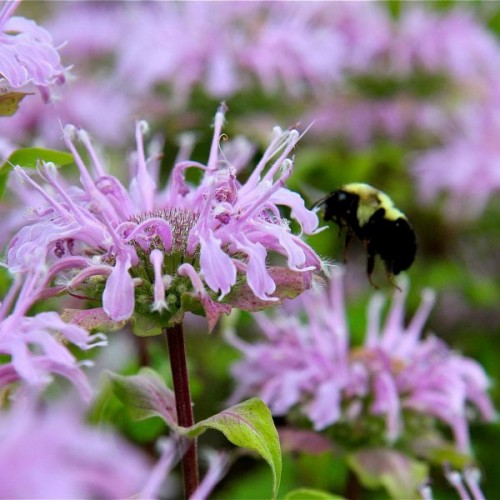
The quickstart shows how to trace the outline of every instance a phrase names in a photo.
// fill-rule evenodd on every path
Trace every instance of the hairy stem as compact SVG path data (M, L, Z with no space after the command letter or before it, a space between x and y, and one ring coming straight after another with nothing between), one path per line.
M177 324L171 327L164 328L167 338L175 397L178 423L180 426L187 427L192 426L194 423L187 368L183 329L182 324ZM193 439L182 459L182 465L185 497L190 498L198 486L199 482L198 469L197 449L196 440Z

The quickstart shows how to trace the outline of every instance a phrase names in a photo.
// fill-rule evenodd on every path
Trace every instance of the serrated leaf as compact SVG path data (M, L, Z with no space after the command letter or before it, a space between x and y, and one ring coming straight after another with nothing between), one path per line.
M47 162L51 162L57 165L62 166L74 163L74 157L70 152L49 149L34 147L22 148L15 151L11 154L6 162L0 168L0 170L7 168L9 163L27 168L34 168L39 160Z
M130 411L133 418L140 420L156 416L161 417L171 429L179 434L192 438L197 437L209 429L213 429L223 433L230 442L237 446L256 452L267 462L271 469L273 477L273 496L276 497L281 479L281 452L279 438L269 408L260 400L255 398L231 407L188 428L178 426L175 409L175 398L173 392L166 387L162 379L152 370L148 368L142 368L136 376L123 376L108 372L114 393L118 398Z
M284 500L345 500L344 497L333 495L328 492L321 490L305 488L299 488L289 492L285 495Z
M428 467L425 463L415 460L402 453L393 450L382 448L364 449L363 450L350 454L347 459L349 465L357 475L361 483L366 487L372 489L383 487L387 490L391 497L396 499L403 498L414 498L417 494L418 488L426 481L429 472Z
M32 147L19 149L13 152L0 168L0 199L4 194L8 175L11 170L13 165L19 165L25 168L35 168L38 160L40 160L53 163L60 166L64 166L75 162L73 155L68 152L48 149Z

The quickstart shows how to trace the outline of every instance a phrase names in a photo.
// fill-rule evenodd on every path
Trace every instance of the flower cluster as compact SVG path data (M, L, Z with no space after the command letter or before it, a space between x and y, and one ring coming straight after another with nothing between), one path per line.
M95 428L83 422L85 406L68 391L56 403L41 392L54 382L54 375L65 377L77 389L84 403L88 403L93 395L93 388L81 367L94 365L90 360L78 361L66 345L70 344L82 350L108 345L103 334L90 335L84 328L66 321L55 311L43 312L28 317L28 311L38 299L45 298L49 282L45 266L40 261L38 268L26 274L18 270L14 275L14 282L0 306L0 354L7 358L0 366L0 387L9 398L10 404L4 399L0 413L0 496L7 498L79 498L83 497L122 498L135 495L139 498L158 498L165 490L172 494L176 491L175 483L165 480L186 448L186 443L173 438L165 444L157 463L153 466L145 455L111 430ZM220 454L209 458L209 470L192 498L205 499L225 473L227 468L227 456ZM35 259L41 255L32 254L30 259Z
M193 93L200 89L211 98L227 98L245 92L252 94L257 89L271 96L283 91L292 109L315 123L311 137L339 136L355 147L370 145L382 136L405 141L424 136L428 145L438 140L443 146L427 156L413 155L416 166L413 171L423 192L429 184L440 187L424 192L449 192L454 200L464 194L473 196L477 207L497 189L497 184L483 183L480 192L466 182L459 182L436 158L453 157L458 150L468 155L476 155L476 145L465 131L463 140L455 131L468 129L469 120L488 121L481 116L494 106L498 92L496 74L500 56L499 43L469 12L459 7L444 13L437 13L423 6L404 6L396 24L385 8L377 4L279 3L250 2L207 6L200 2L174 3L128 4L126 9L96 3L60 4L47 24L57 43L65 44L64 52L76 66L77 79L65 90L65 98L47 108L21 109L9 125L0 125L3 137L19 144L31 134L50 145L58 144L57 125L60 121L82 127L101 138L102 143L117 146L129 138L127 123L132 117L146 113L155 121L162 121L167 113L186 105ZM486 168L488 176L494 174L490 156L480 165L475 161L468 170L478 178ZM42 68L62 77L57 55L54 51ZM15 67L35 83L42 85L25 63ZM51 38L46 35L28 38L45 41L44 50L49 51ZM9 2L2 12L6 20L13 4ZM104 105L108 111L104 118L99 111ZM20 33L4 36L19 39ZM124 40L121 35L124 31L130 35Z
M333 82L338 78L347 50L344 40L328 25L334 14L334 10L319 4L288 4L252 2L210 7L201 2L183 4L157 4L129 10L121 18L134 43L125 45L115 52L118 77L123 81L129 81L135 92L146 93L159 84L165 84L172 87L175 103L183 103L197 85L214 98L224 98L255 85L255 78L266 92L273 93L283 88L291 95L303 95ZM169 50L173 43L177 47L175 51Z
M317 95L321 109L331 101L333 108L355 96L352 106L366 105L368 114L373 113L371 136L382 126L388 134L401 134L401 129L417 125L437 128L429 114L439 114L442 107L442 92L438 94L441 104L415 95L408 79L419 73L444 77L461 94L480 93L493 83L498 55L498 46L493 37L466 11L459 9L440 15L421 6L404 8L397 26L386 10L378 5L330 5L322 3L300 4L250 2L208 8L201 1L183 4L134 5L124 9L96 4L68 5L58 10L48 26L59 43L67 43L66 53L83 68L91 61L113 58L114 66L110 77L117 93L124 87L133 89L130 98L151 96L157 86L170 86L174 102L183 103L197 85L214 98L227 98L235 93L254 88L257 81L267 94L285 90L290 98ZM403 87L391 94L394 84L382 97L370 92L357 92L353 80L366 75L374 80L388 78L401 83ZM96 33L95 37L86 37L90 24ZM130 44L119 36L125 30L129 35ZM385 114L393 116L383 127ZM332 126L339 126L335 116L330 120ZM325 132L332 134L330 125L324 125ZM432 95L432 81L427 81L427 86ZM384 114L380 106L393 109ZM422 113L420 105L429 109Z
M61 65L59 53L54 46L50 33L32 21L22 17L12 16L20 1L9 1L4 3L0 13L0 93L4 98L9 94L15 99L15 92L21 92L23 96L37 87L46 101L50 96L49 87L55 84L60 84L64 82L64 69Z
M464 218L476 218L480 216L491 197L500 190L500 171L498 164L500 157L500 150L497 139L500 133L500 121L496 111L500 102L500 88L488 101L467 108L460 125L451 139L440 146L431 149L418 156L411 166L418 185L420 199L424 203L431 203L443 192L449 192L445 207L447 216L454 221Z
M133 114L165 115L168 101L170 110L182 106L195 89L201 88L208 96L218 99L228 98L237 93L261 88L265 93L274 94L284 91L295 104L313 95L322 100L338 85L342 86L346 75L350 70L363 68L389 44L392 36L390 20L384 10L375 6L331 5L319 3L299 4L250 2L208 6L199 1L182 4L163 3L127 5L127 9L97 3L63 4L54 10L54 17L47 19L47 25L58 44L64 44L63 52L75 66L76 80L65 90L70 94L51 108L35 114L26 108L16 122L16 133L30 131L53 143L58 138L47 134L47 121L57 124L57 118L85 128L107 141L109 127L95 118L97 107L85 108L77 103L80 92L85 100L89 88L105 88L105 95L101 97L101 89L94 96L98 102L122 100L120 107L111 105L109 113L120 130ZM166 87L170 91L160 100L155 100L156 89ZM130 35L124 40L121 35L124 31ZM364 35L367 31L373 35L368 40ZM91 37L87 36L90 30L95 34ZM4 131L10 137L12 132Z
M317 431L336 424L352 425L365 421L369 415L385 419L385 441L390 443L405 435L405 418L409 415L430 416L452 429L457 448L466 453L469 449L468 419L470 406L475 407L484 420L494 419L494 411L486 392L490 383L481 366L474 361L450 350L443 341L432 335L422 338L423 327L433 303L433 293L425 291L422 303L408 326L404 325L405 292L396 293L384 325L380 325L383 297L377 294L369 305L367 330L363 345L358 347L352 346L346 321L341 278L335 277L329 293L317 290L307 292L287 306L285 310L269 316L262 313L255 318L267 339L250 345L230 333L229 341L243 353L243 358L234 365L233 374L238 386L232 398L236 401L249 394L259 394L276 415L284 415L296 406L311 420Z
M86 133L69 126L64 129L65 140L79 168L82 189L70 188L58 177L53 165L45 163L38 172L51 187L51 191L39 185L21 168L16 168L17 175L40 193L47 202L44 207L34 211L32 219L13 239L8 249L7 265L18 270L29 271L32 252L39 253L57 292L66 288L69 292L102 302L104 310L114 321L129 319L134 312L144 316L157 315L162 326L180 321L186 308L204 309L212 329L221 312L229 312L234 300L246 300L245 309L254 310L279 302L283 294L296 294L311 285L313 271L319 271L322 263L315 252L290 230L289 223L280 213L279 206L285 206L307 235L317 230L318 220L316 214L308 210L300 196L283 186L292 171L293 163L288 157L299 139L299 131L275 129L269 146L245 183L238 182L234 166L219 148L225 110L222 106L215 116L214 135L207 165L187 160L177 162L167 186L158 190L158 169L153 160L146 160L143 143L144 121L136 126L137 152L133 162L133 174L128 191L117 178L109 174L95 152ZM92 172L86 165L74 144L76 137L83 143L92 162ZM202 179L198 185L189 184L184 177L188 168L202 171ZM281 255L286 262L275 261L279 267L268 267L267 258ZM235 297L230 294L236 286L240 291Z

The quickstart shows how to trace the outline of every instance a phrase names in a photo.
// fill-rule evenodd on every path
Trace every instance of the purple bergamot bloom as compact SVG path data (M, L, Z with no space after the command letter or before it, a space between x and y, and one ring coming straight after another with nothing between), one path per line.
M148 478L151 465L143 454L110 430L94 428L83 422L83 414L74 406L48 406L41 408L36 401L28 400L27 404L16 403L10 410L0 412L0 498L99 498L103 499L128 498L139 492Z
M69 400L56 404L41 406L36 398L27 397L17 401L7 410L0 411L0 498L61 498L70 499L89 498L110 499L123 498L152 499L179 496L176 481L170 475L174 467L186 449L187 442L174 438L158 440L155 447L159 449L160 454L155 464L143 453L110 428L92 426L84 421L84 407ZM202 500L208 498L214 487L226 473L228 466L228 455L211 453L208 457L208 470L191 499Z
M281 310L276 309L272 317L263 313L254 315L267 340L249 344L230 333L230 342L242 352L244 357L234 365L232 371L238 386L232 399L237 401L249 395L261 397L268 404L275 415L285 415L295 408L308 417L317 431L338 424L368 431L374 419L382 419L385 423L381 431L383 439L388 445L403 437L408 429L407 423L412 417L424 419L430 417L451 429L457 449L463 452L469 452L468 419L472 408L485 420L493 420L495 413L487 393L489 381L483 369L478 363L451 350L443 341L432 335L423 338L423 328L434 301L434 293L425 290L421 305L408 325L404 324L404 306L406 291L396 293L384 324L380 325L383 297L379 293L374 296L368 308L368 325L363 345L356 347L351 345L344 303L342 280L335 276L328 294L323 290L314 290L307 292Z
M383 136L398 140L409 140L414 148L415 130L434 141L445 143L455 140L457 126L462 127L464 110L482 103L486 108L497 109L490 96L491 90L497 88L497 69L500 62L500 47L494 35L470 11L459 6L446 12L439 12L411 2L404 6L397 22L391 21L388 12L377 4L365 13L365 6L355 5L362 10L340 32L362 34L363 43L354 35L347 58L356 62L356 52L365 45L373 47L374 51L363 50L362 64L347 65L341 85L336 92L325 93L321 101L314 105L307 116L318 121L313 132L327 136L339 135L354 146L366 146ZM365 36L367 29L376 36L374 40ZM363 23L365 17L369 17L369 24Z
M47 205L32 212L32 219L13 239L8 249L7 265L13 269L26 270L31 267L29 257L33 252L44 253L44 263L52 279L54 292L66 290L74 295L101 302L106 314L115 321L127 320L135 313L136 319L146 318L163 327L180 322L186 310L206 314L211 330L221 313L228 313L232 306L254 310L277 304L285 297L295 296L312 285L313 272L321 270L321 260L305 242L291 231L289 222L281 213L279 207L285 206L306 235L317 231L318 219L315 213L307 209L302 198L284 186L293 169L293 160L288 158L300 137L299 131L275 128L270 144L244 184L238 181L230 156L225 154L220 142L225 110L223 105L215 115L213 142L207 164L186 160L176 163L166 187L158 189L159 173L157 158L145 158L143 139L146 122L138 122L136 128L137 152L132 163L132 176L128 190L118 179L107 172L84 131L67 126L64 131L65 140L74 157L80 173L81 188L67 185L50 163L41 165L38 172L49 187L38 185L20 166L15 169L19 177L28 183L44 197ZM199 170L203 176L198 184L191 184L184 179L187 169ZM93 167L88 168L75 145L76 138L82 142ZM272 268L267 264L272 258L276 264Z
M20 380L22 386L39 391L46 387L52 380L53 375L59 375L68 379L78 390L85 401L90 400L92 393L88 379L82 369L82 365L89 365L91 361L78 362L73 354L67 349L66 344L72 344L83 350L87 350L97 346L106 345L106 341L102 334L91 335L81 327L63 321L57 312L52 311L39 313L34 316L28 316L27 312L37 298L42 295L46 282L41 272L34 272L24 276L17 276L12 286L0 307L0 353L11 358L0 365L0 388Z
M44 99L48 100L50 94L49 87L55 84L60 84L64 82L64 69L61 64L59 54L52 41L51 35L43 28L37 25L34 21L21 17L12 15L21 1L9 1L4 3L0 11L0 94L3 95L15 92L29 93L38 88Z
M500 100L500 91L496 89L484 104L473 106L462 106L464 116L454 132L453 138L444 144L429 150L415 158L413 165L413 171L419 190L419 198L425 203L435 202L442 194L446 193L445 211L448 217L453 220L471 219L478 218L484 211L490 199L500 191L500 147L498 141L500 130L500 121L497 111Z

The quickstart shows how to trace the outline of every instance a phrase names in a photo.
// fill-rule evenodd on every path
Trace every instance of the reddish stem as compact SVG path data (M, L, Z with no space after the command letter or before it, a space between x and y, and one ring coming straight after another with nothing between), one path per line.
M185 350L183 328L181 323L164 329L167 339L176 405L178 424L183 427L189 427L194 425L194 420L190 392ZM197 488L199 484L197 449L196 441L194 438L185 453L181 461L183 473L185 498L190 498Z

